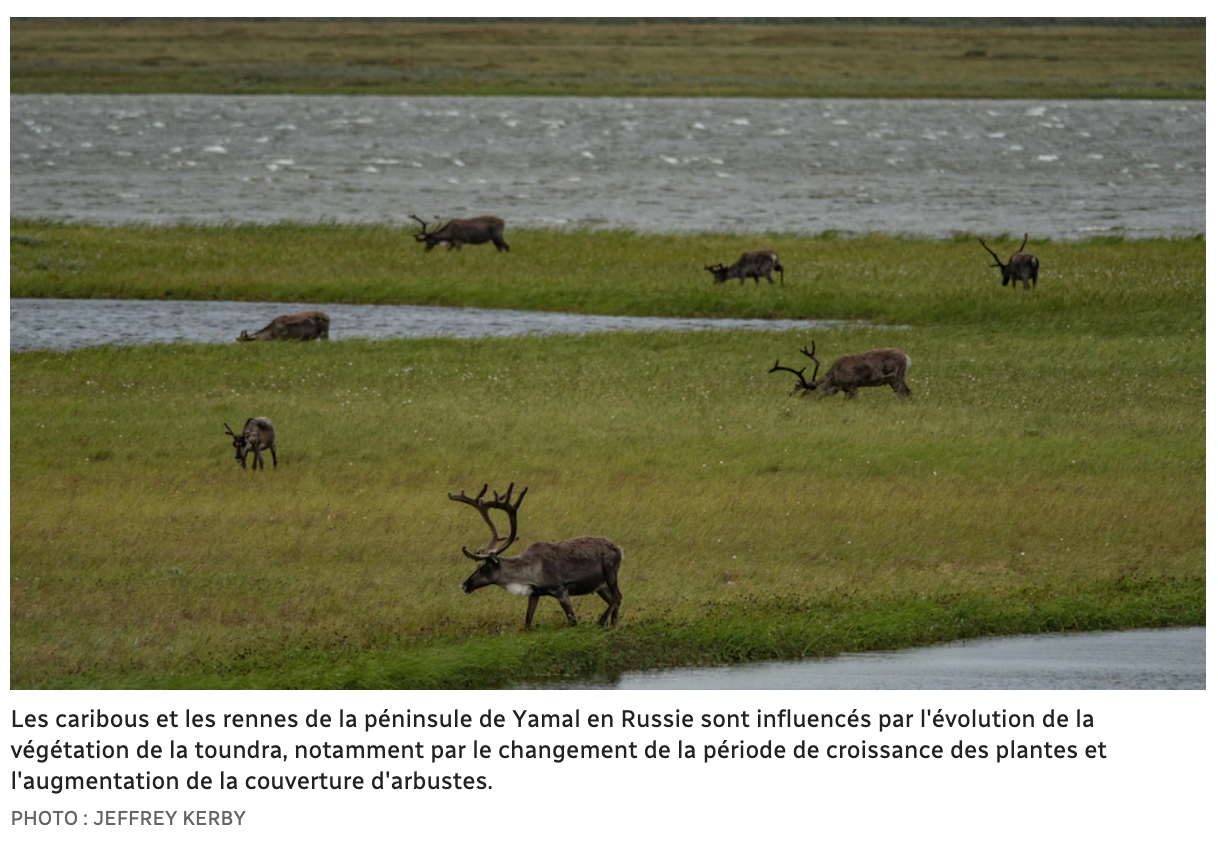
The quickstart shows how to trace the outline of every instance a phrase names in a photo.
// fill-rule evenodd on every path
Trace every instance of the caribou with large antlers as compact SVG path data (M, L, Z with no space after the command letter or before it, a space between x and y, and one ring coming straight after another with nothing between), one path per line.
M979 238L980 243L993 257L996 263L991 266L1001 269L1003 287L1010 282L1013 290L1017 281L1022 281L1025 290L1029 289L1029 280L1033 289L1036 284L1038 275L1039 261L1035 255L1022 251L1026 245L1029 236L1025 232L1025 237L1019 249L1012 254L1008 262L1004 264L995 252L986 245L984 240Z
M462 548L464 555L480 564L460 588L467 594L488 585L497 585L511 594L529 597L524 628L530 627L540 597L549 595L559 601L571 625L577 622L569 596L596 593L609 605L596 623L601 626L616 624L621 598L617 583L618 571L623 554L620 547L605 537L583 536L558 543L534 542L516 557L502 557L503 552L517 539L517 511L528 488L522 490L513 504L513 483L502 497L495 491L491 501L484 500L487 485L472 499L462 490L460 494L448 493L449 499L473 506L491 529L492 538L487 544L475 552ZM507 537L500 536L489 513L495 509L508 513L509 533Z
M421 224L423 231L414 234L415 240L426 244L425 251L430 251L436 246L442 243L447 244L449 249L460 250L463 244L479 245L490 241L495 244L497 251L510 251L510 247L503 238L505 226L504 220L496 216L482 216L465 219L454 219L441 226L437 217L437 227L429 232L426 222L411 213L410 217Z
M722 283L731 278L739 278L741 286L748 277L754 278L755 284L759 284L760 277L765 277L770 284L774 283L770 272L779 271L781 284L785 283L784 269L779 260L777 253L769 249L744 252L732 266L726 266L722 263L711 266L704 266L704 269L712 273L714 284Z
M881 348L854 355L845 355L837 358L823 377L818 378L820 363L815 356L816 344L813 340L811 350L801 348L801 353L812 360L816 364L811 381L804 379L805 368L797 370L779 365L779 361L767 372L785 371L796 375L799 379L791 394L829 396L845 390L848 400L855 398L860 387L890 385L902 402L911 392L904 379L907 369L911 362L910 357L901 350L893 348Z

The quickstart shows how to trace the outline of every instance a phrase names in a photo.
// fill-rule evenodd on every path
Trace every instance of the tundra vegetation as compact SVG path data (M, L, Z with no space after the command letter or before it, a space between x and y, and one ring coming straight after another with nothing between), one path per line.
M398 227L324 226L105 228L12 221L11 295L404 302L627 313L865 318L872 322L816 335L822 347L848 351L899 345L914 358L907 403L874 389L847 403L783 396L765 369L813 338L802 332L667 333L543 338L139 346L10 354L10 684L14 687L487 687L540 678L658 666L826 655L997 634L1205 623L1205 240L1037 242L1045 270L1036 296L1011 296L997 284L973 233L953 241L765 235L789 264L811 268L788 286L711 287L698 270L706 253L739 254L753 238L518 231L510 263L490 250L465 250L431 262ZM544 602L526 633L517 601L460 591L472 515L444 493L497 477L531 487L521 542L591 533L609 536L627 552L620 585L626 596L616 628L568 627L557 603ZM218 419L244 419L255 408L293 436L278 472L239 473L216 432Z
M570 22L270 21L123 19L108 20L14 19L10 21L10 93L107 93L857 97L1112 98L1205 99L1205 20L1140 19L1036 26L981 20L956 22L949 26L850 22Z

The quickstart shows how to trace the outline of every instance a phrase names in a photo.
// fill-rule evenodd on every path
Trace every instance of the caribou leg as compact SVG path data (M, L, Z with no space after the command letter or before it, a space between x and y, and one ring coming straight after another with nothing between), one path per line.
M613 594L608 584L604 584L595 591L606 602L607 606L605 610L598 620L597 625L604 628L611 613L615 608L615 603Z
M532 620L540 597L538 593L534 592L529 594L528 599L525 627L527 629L531 626Z
M576 626L577 622L568 592L564 587L563 591L555 595L557 599L561 604L571 626Z
M597 589L597 594L605 600L608 606L597 622L598 626L605 627L607 620L610 626L616 625L618 611L621 601L621 595L615 584L607 582Z

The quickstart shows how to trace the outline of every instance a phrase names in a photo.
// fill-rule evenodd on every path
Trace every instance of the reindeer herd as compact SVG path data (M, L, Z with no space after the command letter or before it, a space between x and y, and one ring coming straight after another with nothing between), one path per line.
M486 501L487 484L473 499L464 493L448 493L448 499L474 507L490 529L492 538L476 552L463 547L464 555L479 565L460 587L467 594L493 584L512 594L528 598L524 628L530 628L540 597L551 596L559 602L571 626L577 620L569 597L597 593L607 604L597 623L602 627L616 624L622 599L617 576L623 556L622 549L605 537L583 536L556 543L534 542L516 557L503 554L517 540L518 528L517 512L528 488L523 489L513 502L514 483L501 497L496 490ZM905 380L911 357L898 348L882 348L838 357L822 377L814 339L801 353L815 364L811 379L805 378L806 366L798 370L775 363L768 373L787 372L797 377L790 395L827 397L843 391L848 400L855 398L860 387L890 386L902 402L912 394ZM423 229L413 237L429 251L443 243L450 250L492 242L500 253L510 249L503 237L505 223L500 217L488 216L451 220L428 231L427 223L411 214ZM252 335L242 330L238 341L329 339L330 318L320 310L280 316ZM716 285L731 279L774 282L772 272L779 273L779 285L785 284L784 270L777 253L769 248L744 252L734 264L705 265ZM263 451L271 452L273 468L277 468L275 431L270 418L251 417L238 434L224 422L225 435L232 438L236 461L245 470L247 455L252 454L254 470L265 469ZM1005 263L980 239L981 246L992 256L1001 272L1003 286L1021 281L1025 290L1035 287L1039 269L1037 256L1023 251L1028 239L1026 233L1022 244ZM500 536L490 511L502 511L509 520L508 536Z

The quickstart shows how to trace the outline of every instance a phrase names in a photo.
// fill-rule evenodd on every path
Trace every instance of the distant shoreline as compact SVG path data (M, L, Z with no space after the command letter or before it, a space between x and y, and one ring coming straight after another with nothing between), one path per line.
M1205 99L1205 27L1194 19L1158 19L1022 25L1007 21L881 19L864 24L826 20L753 23L736 21L558 22L551 20L463 20L438 22L301 19L286 20L154 19L11 19L10 24L10 93L174 93L412 95L832 97L1051 99Z

